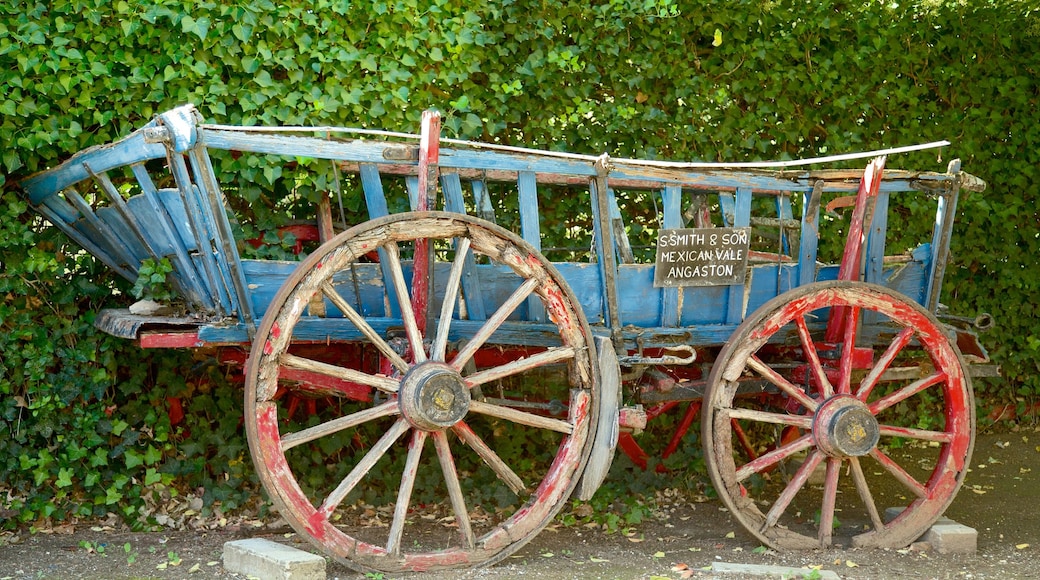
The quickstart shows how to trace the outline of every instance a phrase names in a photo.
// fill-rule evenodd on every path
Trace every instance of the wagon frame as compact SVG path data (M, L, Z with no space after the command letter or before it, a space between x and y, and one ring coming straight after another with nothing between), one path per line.
M986 187L952 161L946 173L886 170L884 157L937 144L814 160L741 164L671 163L524 149L440 138L438 113L426 111L420 135L326 127L236 127L205 124L193 106L168 111L122 141L80 152L59 166L26 179L21 184L33 208L124 278L134 281L143 260L170 260L172 284L187 309L176 316L141 315L123 309L100 312L97 326L148 348L197 348L245 366L245 426L259 478L283 516L300 534L349 567L390 572L493 564L517 550L552 519L572 493L589 499L606 475L617 446L644 468L654 462L634 435L662 413L683 411L659 459L675 454L700 412L705 461L719 496L753 536L778 549L846 545L900 548L915 540L950 504L966 473L976 430L970 376L993 371L971 329L941 323L936 316L959 194ZM272 157L328 160L336 173L356 176L370 219L336 233L332 192L319 196L314 230L320 245L300 262L243 259L240 233L211 155L224 150L270 162ZM659 232L776 230L776 252L745 248L752 262L738 284L654 283L661 260L640 262L632 253L622 207L653 199ZM552 262L543 254L538 205L553 201L546 193L587 196L593 260ZM889 199L900 192L923 192L938 200L930 240L899 256L885 256ZM375 533L346 520L366 485L384 485L379 462L393 464L399 486L388 529ZM821 264L817 258L823 206L852 208L840 264ZM507 465L492 446L505 428L548 441L531 468ZM463 488L473 469L486 470L514 499L508 508L488 515L488 499ZM447 539L423 528L414 499L432 472L442 500L424 512L450 529ZM913 473L880 444L882 439L909 442L929 451L926 474ZM310 452L329 440L344 443L324 459L337 482L331 491L309 481ZM885 517L873 476L884 476L914 498L894 517ZM493 223L502 205L492 185L505 183L516 193L516 233ZM920 426L894 410L909 403L940 405L941 424ZM834 514L847 495L862 504L862 519L840 524ZM865 171L803 167L873 156ZM410 212L393 213L386 193L392 186L407 191ZM752 216L756 198L775 198L775 217ZM795 515L800 500L818 508L816 517ZM427 439L432 439L437 461L422 461ZM303 421L295 418L301 399L312 412ZM869 456L880 473L867 473L862 465Z

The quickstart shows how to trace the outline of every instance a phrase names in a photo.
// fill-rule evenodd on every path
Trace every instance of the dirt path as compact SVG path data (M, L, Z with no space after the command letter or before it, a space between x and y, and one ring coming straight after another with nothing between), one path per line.
M979 435L968 480L946 516L978 530L978 552L974 555L944 555L918 550L842 550L778 553L763 548L745 534L718 502L690 503L685 500L659 504L655 516L632 529L630 534L606 534L598 529L551 526L520 552L499 565L489 569L420 574L408 577L426 580L446 580L458 578L609 579L712 577L708 570L714 562L735 562L799 567L818 566L848 578L1040 578L1040 432L1030 431ZM159 533L129 533L81 527L68 534L0 534L0 580L92 578L127 579L162 578L242 578L223 569L220 561L224 542L247 537L265 537L282 542L300 542L287 530L245 529L210 532L174 531ZM365 578L339 565L329 564L328 578Z

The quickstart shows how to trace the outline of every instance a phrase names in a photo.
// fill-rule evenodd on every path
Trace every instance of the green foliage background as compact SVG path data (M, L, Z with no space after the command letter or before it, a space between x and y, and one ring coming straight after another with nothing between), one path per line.
M147 496L203 487L208 508L241 506L254 486L239 426L240 393L211 367L183 352L144 352L92 329L92 313L129 292L79 249L29 213L17 191L16 180L61 161L76 150L122 137L162 110L191 101L212 122L370 126L414 132L424 107L440 107L448 135L590 153L692 160L745 160L795 157L948 139L954 143L937 163L935 152L899 157L901 167L942 170L953 156L990 185L985 193L963 198L942 300L956 313L992 312L999 326L985 340L1005 379L976 385L983 410L1010 403L1024 411L1039 393L1040 320L1037 316L1040 232L1038 215L1040 15L1029 0L871 2L615 0L581 3L564 0L506 0L486 4L451 0L250 2L62 0L43 2L0 1L0 213L0 492L0 506L8 524L119 512L132 522L148 526ZM171 396L186 402L186 422L172 427L164 410ZM561 199L545 216L548 224L578 209Z

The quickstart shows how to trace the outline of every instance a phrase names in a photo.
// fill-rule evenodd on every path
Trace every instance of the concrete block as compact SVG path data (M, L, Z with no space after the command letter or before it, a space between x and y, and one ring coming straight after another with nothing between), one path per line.
M977 531L973 528L959 524L955 522L949 523L937 523L932 525L926 533L922 536L921 540L928 543L933 549L942 554L975 554L977 547Z
M944 554L958 553L963 554L974 554L977 549L977 530L959 523L945 516L940 516L915 544L924 544L929 548ZM883 514L886 522L891 521L903 511L905 507L888 507Z
M839 580L839 575L833 571L768 565L745 564L722 562L714 562L712 566L713 576L721 576L729 574L737 575L741 577L752 576L761 576L775 578L800 578L811 577L826 580Z
M254 538L224 543L223 560L224 568L232 572L242 574L262 580L326 580L326 562L323 557L269 540L261 538Z

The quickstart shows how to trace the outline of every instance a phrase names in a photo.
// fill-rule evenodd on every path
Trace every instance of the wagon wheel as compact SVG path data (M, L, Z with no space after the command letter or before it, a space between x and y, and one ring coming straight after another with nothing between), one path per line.
M260 479L281 514L295 530L342 563L359 571L414 571L493 564L520 548L555 516L571 492L587 460L593 439L599 390L591 333L577 300L554 267L527 243L497 226L459 214L428 212L395 215L358 225L329 241L300 265L275 296L257 332L247 368L246 425L250 448ZM287 418L281 393L310 386L291 380L301 372L323 374L339 399L299 426ZM426 324L405 280L414 248L433 247L437 258L424 276L422 259L414 262L418 275L434 285L429 310L440 313ZM461 279L480 268L489 311L485 321L465 320ZM552 323L537 325L515 322L529 300L539 299ZM394 290L374 297L380 309L393 302L401 315L393 318L365 315L373 302L371 292L381 290L381 270ZM337 342L367 349L348 364L336 356ZM357 258L377 249L384 254L379 264L359 264ZM328 343L328 362L310 354L314 343ZM316 296L325 301L325 318L309 315ZM522 342L538 342L543 348L522 347ZM394 507L380 507L382 497Z
M758 539L778 549L796 549L831 546L902 547L916 540L948 507L967 473L974 440L974 400L962 357L933 316L918 305L882 287L866 283L832 282L803 286L769 301L738 327L714 365L706 394L702 427L708 469L716 489L735 517ZM840 344L824 344L822 337L829 312L840 312ZM763 453L748 461L732 424L738 423ZM801 436L781 438L794 430ZM774 395L764 404L763 395Z

